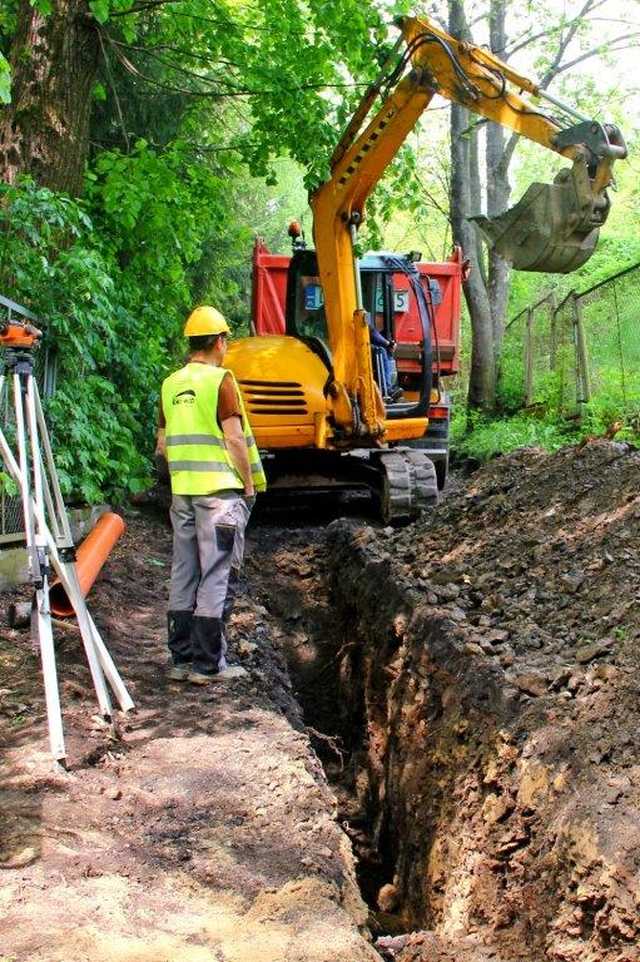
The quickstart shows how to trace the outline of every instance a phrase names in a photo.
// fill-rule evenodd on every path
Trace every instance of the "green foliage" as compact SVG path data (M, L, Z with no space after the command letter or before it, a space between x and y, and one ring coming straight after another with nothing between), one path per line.
M223 237L230 232L222 225L224 187L203 169L184 167L178 153L161 158L140 143L132 156L103 155L92 178L87 204L81 205L27 182L17 187L0 186L0 286L47 320L47 332L59 358L58 389L49 406L64 490L90 502L142 488L149 474L149 460L154 439L159 383L181 348L180 327L192 301L190 272L202 254L202 242L214 231Z
M3 54L0 53L0 103L6 103L10 102L11 96L11 85L9 64Z
M128 155L117 151L101 152L88 176L87 197L81 204L25 181L15 187L0 183L0 288L46 321L47 340L55 349L58 360L56 395L47 401L47 414L54 438L58 469L65 494L84 501L116 500L149 484L160 381L183 356L182 324L193 303L210 301L223 310L236 331L247 333L252 236L255 230L265 235L276 250L285 241L286 222L306 201L298 170L290 163L279 164L280 181L273 190L257 179L222 177L205 165L195 163L187 145L178 142L162 153L139 141Z
M452 438L454 451L458 457L470 457L485 462L498 455L505 454L522 447L536 447L551 451L556 450L566 444L572 439L570 431L560 423L525 414L519 414L508 418L492 419L483 417L477 412L465 412L461 409L454 417L452 423Z
M130 376L120 343L131 320L119 288L117 267L103 248L84 209L73 202L27 182L16 187L0 185L0 287L47 319L47 341L55 347L58 360L58 390L47 406L64 493L92 502L139 489L148 473L148 443L142 438L142 422L136 424L133 414L136 404L145 412L145 385Z

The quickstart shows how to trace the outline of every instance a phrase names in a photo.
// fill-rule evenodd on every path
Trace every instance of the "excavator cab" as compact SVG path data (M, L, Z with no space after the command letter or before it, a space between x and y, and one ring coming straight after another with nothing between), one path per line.
M431 297L425 294L424 287L413 261L394 253L365 254L357 263L363 300L363 307L369 320L373 375L388 420L425 416L429 406L433 379L432 333L434 318ZM286 304L286 334L304 342L325 364L329 377L334 377L323 290L321 285L315 251L298 246L293 252L288 272ZM408 309L410 297L414 303L422 328L422 337L416 355L420 363L420 371L413 379L414 383L410 398L405 396L399 386L397 374L389 374L395 363L388 360L390 353L383 344L396 341L396 316ZM395 286L394 278L403 277L403 284ZM375 331L382 337L376 338Z

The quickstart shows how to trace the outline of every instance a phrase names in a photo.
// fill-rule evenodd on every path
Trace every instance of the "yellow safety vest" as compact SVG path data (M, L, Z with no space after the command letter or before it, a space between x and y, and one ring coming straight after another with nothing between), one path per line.
M232 372L212 365L191 362L165 379L161 389L162 406L166 423L166 446L172 493L183 495L205 495L231 489L243 489L244 484L229 455L222 430L217 419L219 389L225 375L234 377ZM243 419L243 430L248 449L253 481L257 492L266 490L265 475L240 392L234 379Z

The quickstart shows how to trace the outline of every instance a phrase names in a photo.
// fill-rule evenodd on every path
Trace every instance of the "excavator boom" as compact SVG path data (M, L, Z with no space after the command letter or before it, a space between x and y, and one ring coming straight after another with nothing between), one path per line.
M334 152L331 176L311 197L314 220L314 238L325 301L335 381L345 393L336 418L346 429L353 418L354 400L361 433L371 438L384 437L389 427L379 413L372 370L369 335L358 286L358 271L354 256L354 244L367 199L436 93L572 161L572 166L561 171L553 185L533 184L516 207L494 219L478 216L475 221L489 243L519 270L567 272L583 264L594 251L599 229L610 209L607 194L615 159L626 156L626 146L617 128L591 121L542 92L537 85L487 51L450 36L427 18L404 18L399 22L406 47L392 70L385 65L381 78L369 88ZM551 101L554 115L538 107L526 94ZM383 104L373 109L380 94Z
M595 249L599 228L608 216L609 202L605 191L612 179L612 167L615 159L626 157L626 146L618 129L589 119L544 92L531 80L515 71L488 51L451 37L427 20L408 18L401 22L414 68L424 70L427 80L439 94L572 160L573 166L560 172L552 185L533 183L515 208L493 219L480 216L473 218L490 244L518 270L565 273L576 269L586 262ZM523 98L519 92L524 91L551 104L563 119L556 119Z

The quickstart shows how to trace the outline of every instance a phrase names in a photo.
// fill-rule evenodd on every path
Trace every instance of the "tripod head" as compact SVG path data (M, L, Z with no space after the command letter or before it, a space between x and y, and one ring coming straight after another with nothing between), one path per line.
M37 347L42 336L42 331L27 322L17 321L11 319L0 324L0 348L6 348L26 350L32 350Z
M12 319L0 324L0 347L4 354L3 358L5 370L15 371L19 373L30 373L33 368L33 351L38 347L43 334L39 329L27 322L17 321Z

